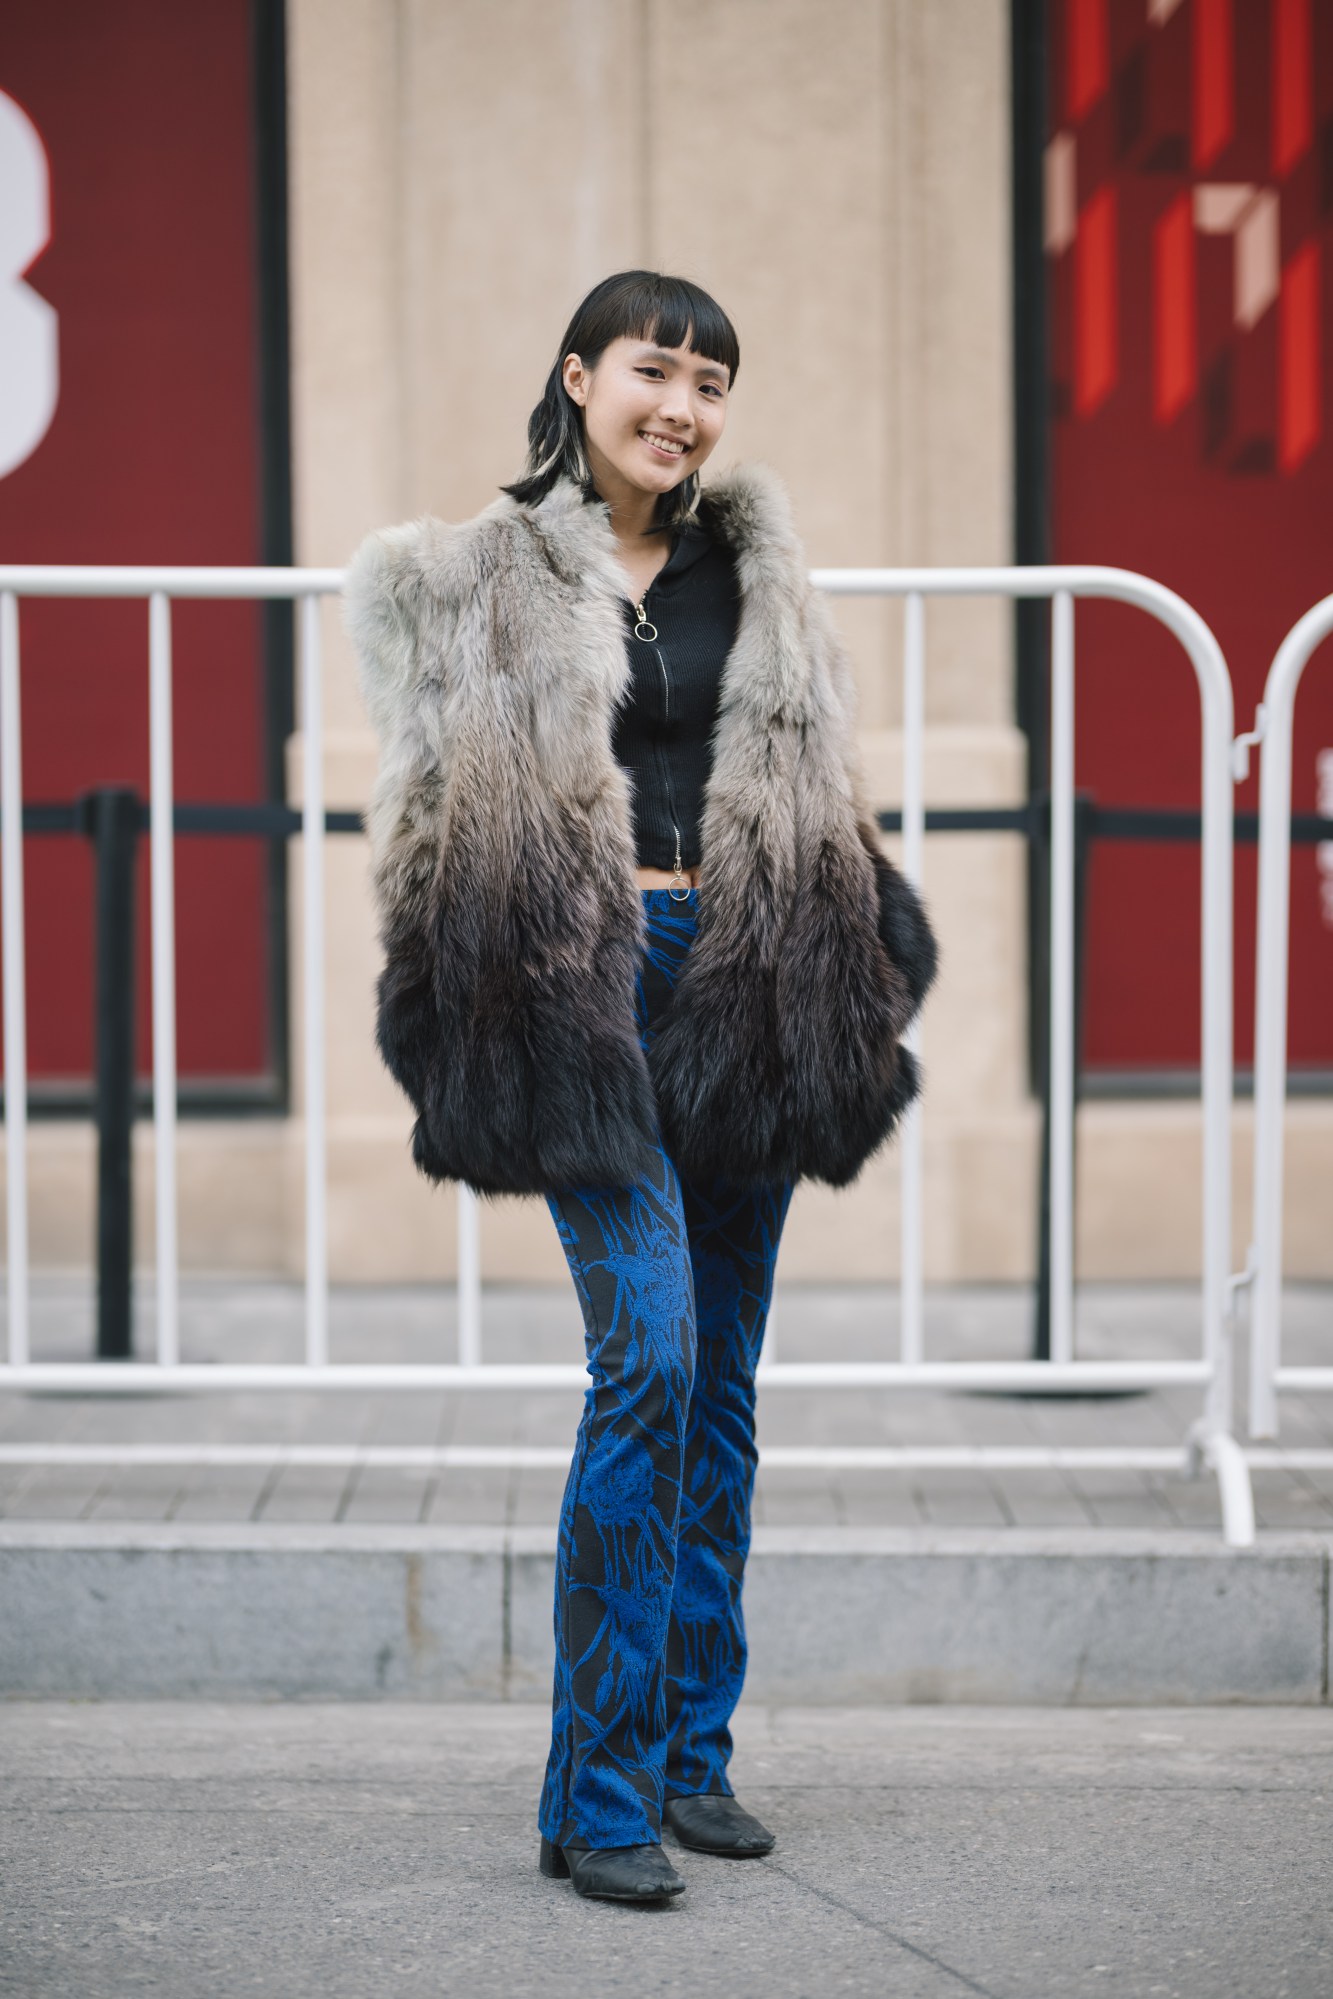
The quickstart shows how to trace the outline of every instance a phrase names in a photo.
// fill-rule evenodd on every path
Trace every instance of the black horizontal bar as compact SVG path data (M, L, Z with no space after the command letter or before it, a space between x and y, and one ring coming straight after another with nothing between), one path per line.
M1202 814L1191 809L1101 806L1093 803L1089 808L1091 838L1152 842L1198 842L1202 833ZM1293 814L1290 822L1293 844L1315 844L1333 838L1333 819L1312 814ZM1258 812L1240 812L1233 814L1234 838L1237 844L1257 844L1259 831Z
M184 836L290 837L302 831L301 811L278 803L230 803L177 804L173 813L174 832ZM1201 814L1194 809L1103 806L1083 796L1086 828L1090 838L1136 842L1198 842L1201 837ZM924 813L927 833L1017 832L1031 839L1045 836L1048 814L1044 803L1016 807L932 808ZM83 815L78 803L29 803L22 808L24 835L74 834L83 831ZM1333 818L1299 812L1290 819L1293 844L1312 844L1333 840ZM353 809L329 809L323 819L328 834L358 834L364 831L364 815ZM1258 813L1234 814L1234 838L1239 845L1258 842ZM880 830L897 833L902 831L901 810L884 810L875 815ZM149 831L149 809L145 803L140 810L140 831Z
M1169 842L1197 843L1201 838L1202 814L1192 809L1102 806L1085 797L1081 800L1086 816L1086 830L1091 839L1150 843ZM1030 838L1045 836L1048 814L1046 805L1037 804L1024 808L944 808L925 811L926 832L1018 831ZM1313 844L1333 839L1333 818L1306 813L1292 814L1291 837L1293 844ZM1257 844L1259 815L1253 811L1234 814L1234 840L1239 844ZM888 810L876 814L879 827L886 832L902 831L902 811Z
M22 810L22 829L25 834L75 833L81 830L81 823L74 804L25 804Z
M1039 805L1016 807L958 808L931 808L924 813L926 832L965 832L1014 831L1031 838L1040 832L1045 816ZM883 810L875 816L881 831L901 833L903 816L901 810Z
M173 830L181 835L285 837L300 833L303 819L299 810L276 802L234 803L211 802L198 804L178 803L173 810ZM85 830L81 801L70 803L34 803L23 806L23 829L25 834L71 834ZM331 834L354 834L364 831L364 816L356 810L330 809L324 815L325 831ZM139 830L147 834L151 822L148 804L140 803Z
M185 834L290 836L301 832L303 823L300 810L277 803L258 803L241 805L213 804L180 804L172 814L175 832ZM329 809L324 814L325 831L329 833L361 833L364 825L362 814L353 810ZM149 821L146 806L141 824L147 829Z

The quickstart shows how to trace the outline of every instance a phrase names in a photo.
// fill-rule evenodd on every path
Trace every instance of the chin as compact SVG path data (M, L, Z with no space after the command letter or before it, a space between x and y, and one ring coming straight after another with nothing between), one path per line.
M680 484L687 475L684 471L677 472L664 468L659 475L645 478L641 470L631 474L627 471L624 475L642 492L660 495L670 491Z

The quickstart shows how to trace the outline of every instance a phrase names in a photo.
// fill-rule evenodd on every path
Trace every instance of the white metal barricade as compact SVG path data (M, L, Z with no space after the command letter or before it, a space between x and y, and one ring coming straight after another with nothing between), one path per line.
M331 1364L328 1357L323 968L323 800L320 709L319 600L341 589L338 570L0 568L0 758L9 1242L9 1355L0 1368L0 1388L76 1388L112 1394L156 1389L526 1389L587 1384L582 1366L483 1364L476 1201L460 1189L458 1359L436 1364ZM833 595L892 596L904 599L903 854L907 874L921 880L924 833L925 598L933 595L1052 600L1051 1238L1051 1360L1006 1362L928 1361L923 1352L922 1167L920 1105L904 1119L902 1146L901 1336L898 1359L875 1362L763 1363L767 1388L978 1388L1053 1391L1198 1386L1203 1410L1180 1447L885 1447L765 1451L766 1463L887 1466L1211 1468L1219 1480L1226 1540L1240 1546L1254 1538L1248 1467L1234 1438L1229 1256L1231 1064L1232 690L1220 647L1199 614L1166 587L1128 571L1087 565L903 570L814 570L813 583ZM144 598L149 604L153 979L157 1193L158 1354L154 1363L42 1363L31 1360L28 1340L18 598L34 596ZM306 1352L303 1364L191 1364L179 1359L175 1179L174 947L172 925L170 603L177 598L295 599L299 607L303 772L306 1239ZM1073 1313L1074 963L1074 598L1113 599L1141 607L1178 637L1196 672L1202 715L1202 1065L1203 1133L1202 1350L1197 1360L1081 1361L1075 1358ZM333 1454L337 1462L561 1462L560 1452L381 1449L372 1461L363 1450ZM253 1446L105 1448L115 1462L247 1462ZM331 1462L279 1450L265 1449L266 1461ZM58 1446L36 1447L47 1461L73 1461Z
M1276 1438L1280 1391L1333 1391L1333 1365L1285 1367L1280 1363L1283 1259L1284 1115L1286 1102L1293 719L1295 698L1305 667L1318 644L1333 631L1332 594L1313 606L1286 635L1270 667L1254 728L1239 742L1260 744L1260 810L1254 1066L1254 1175L1252 1241L1244 1279L1250 1286L1250 1432L1255 1438ZM1249 1451L1251 1463L1315 1466L1333 1465L1333 1450L1302 1449L1299 1454Z

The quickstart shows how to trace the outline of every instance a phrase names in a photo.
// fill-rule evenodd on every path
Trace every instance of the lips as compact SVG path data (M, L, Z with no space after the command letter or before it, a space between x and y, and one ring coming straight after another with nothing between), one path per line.
M640 430L637 434L655 451L664 458L679 458L686 455L686 448L682 440L669 438L666 434Z

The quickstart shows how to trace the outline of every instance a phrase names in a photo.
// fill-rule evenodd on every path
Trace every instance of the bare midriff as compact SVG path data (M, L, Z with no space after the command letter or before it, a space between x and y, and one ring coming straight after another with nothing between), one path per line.
M679 887L682 879L691 887L698 887L700 878L700 867L682 868L677 874L669 870L646 867L636 868L636 884L642 889L668 888L674 885Z

